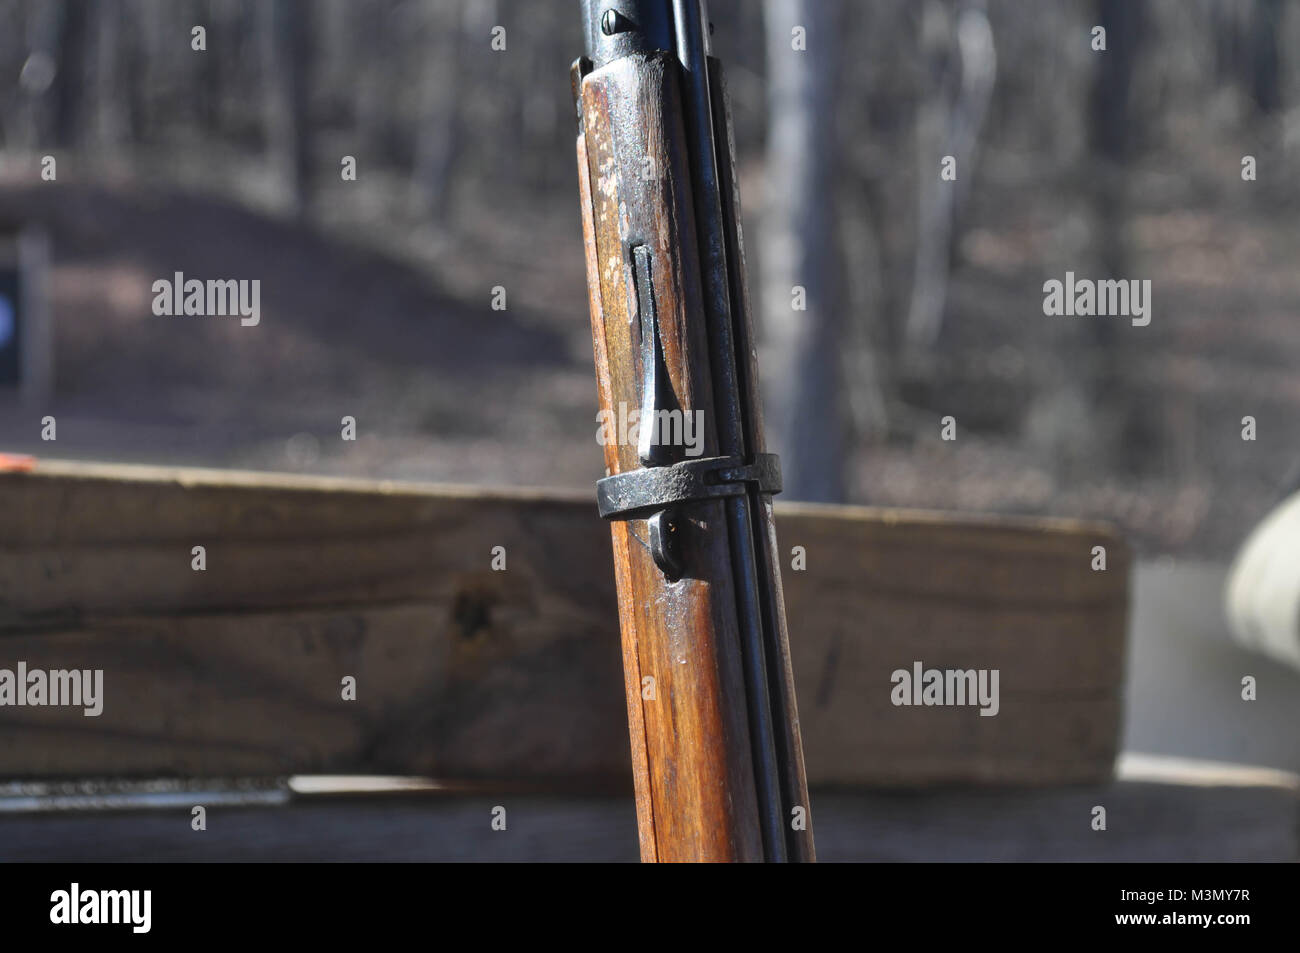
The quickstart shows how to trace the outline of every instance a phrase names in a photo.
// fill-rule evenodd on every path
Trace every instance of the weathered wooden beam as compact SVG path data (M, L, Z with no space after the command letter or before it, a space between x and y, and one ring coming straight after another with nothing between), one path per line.
M314 772L387 773L625 785L630 772L608 533L589 495L439 487L261 474L40 461L31 473L0 473L0 667L104 669L104 713L86 718L80 709L0 706L0 776L272 775ZM1075 522L794 505L778 506L777 527L809 776L814 784L899 784L967 780L1014 783L1099 782L1110 775L1118 741L1129 562L1125 544L1108 527ZM928 668L999 669L1000 709L993 718L972 707L897 707L891 703L891 673L918 661ZM342 700L340 684L348 674L357 679L356 701ZM1092 570L1094 546L1107 548L1107 571ZM192 569L194 546L205 547L206 570ZM791 567L793 547L802 547L807 569ZM505 570L493 570L494 547L504 547Z

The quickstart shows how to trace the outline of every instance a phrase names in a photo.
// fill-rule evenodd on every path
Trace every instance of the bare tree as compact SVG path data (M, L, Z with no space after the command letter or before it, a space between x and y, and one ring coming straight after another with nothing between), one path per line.
M56 143L65 148L73 145L83 138L85 87L85 67L89 28L90 6L74 0L66 0L61 4L57 51L58 67L54 82L54 134Z
M1096 0L1097 23L1106 29L1107 50L1099 56L1087 107L1088 138L1091 155L1090 194L1094 256L1104 276L1118 279L1125 278L1131 258L1123 226L1129 207L1127 166L1134 153L1137 125L1133 120L1133 80L1149 23L1145 0ZM1089 340L1083 353L1091 354L1090 367L1083 368L1087 381L1086 389L1095 422L1099 429L1096 462L1135 467L1159 457L1150 450L1163 438L1141 402L1132 400L1125 385L1129 376L1129 350L1120 339L1121 327L1116 321L1090 321L1086 326Z
M257 8L262 15L264 75L268 84L265 98L267 141L272 161L286 186L292 208L298 215L306 212L310 199L313 127L310 112L312 22L312 5L310 0L268 0Z
M1255 0L1251 28L1251 65L1250 86L1253 100L1258 111L1263 114L1273 114L1281 108L1280 78L1281 73L1278 35L1281 27L1282 7L1280 0Z
M125 86L122 72L120 35L124 13L122 0L101 0L94 6L94 76L95 118L94 139L100 148L115 148L121 145L127 136L129 122L126 110Z
M460 141L460 110L463 93L461 82L464 49L472 42L471 25L476 25L479 18L454 0L426 0L427 11L423 25L429 52L423 59L420 98L422 116L415 140L415 153L412 175L412 189L416 202L427 218L436 223L444 222L449 209L450 183Z
M761 229L762 296L763 328L769 353L765 360L766 413L771 443L783 457L786 495L797 500L834 501L844 498L844 422L841 410L839 321L834 299L833 242L833 155L831 89L834 73L836 4L825 0L766 0L769 124L767 146L767 193Z
M955 15L943 0L927 0L923 7L922 47L933 90L920 107L917 125L919 153L919 208L916 257L911 301L905 329L905 347L909 365L918 365L929 353L940 335L946 306L949 273L963 209L972 178L978 140L993 90L996 71L996 56L992 32L985 10L984 0L959 0ZM941 158L949 156L954 160L955 179L940 180Z

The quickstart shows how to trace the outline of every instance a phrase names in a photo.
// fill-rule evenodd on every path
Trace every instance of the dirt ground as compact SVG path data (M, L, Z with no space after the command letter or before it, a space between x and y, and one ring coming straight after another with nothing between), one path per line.
M42 221L53 235L57 393L49 409L0 404L0 449L57 457L174 463L466 483L588 488L601 474L579 221L573 196L556 196L553 207L512 205L509 196L485 196L453 238L435 236L426 255L417 241L382 244L358 230L306 228L226 199L130 179L105 179L94 185L18 183L11 174L0 179L0 225ZM1296 471L1300 400L1300 270L1296 270L1295 200L1280 185L1243 189L1236 173L1240 144L1225 144L1219 153L1152 157L1133 173L1131 214L1124 231L1135 277L1152 278L1155 299L1151 326L1123 332L1128 372L1119 399L1139 408L1151 429L1149 454L1136 470L1099 465L1088 406L1045 417L1037 413L1071 355L1042 309L1041 283L1077 262L1079 206L1047 178L1030 190L1008 157L986 157L985 185L977 191L953 280L939 386L909 406L896 402L888 432L851 444L850 501L915 507L1088 516L1117 521L1142 552L1228 557ZM176 271L198 278L261 278L262 316L258 327L241 327L237 319L153 316L151 283ZM939 440L939 417L950 412L961 421L958 441ZM39 418L49 412L58 418L57 444L39 440ZM1257 417L1259 440L1241 440L1241 417ZM344 415L357 420L356 442L339 438ZM506 288L506 311L490 307L494 286ZM750 227L762 194L746 201Z
M595 444L595 398L580 251L573 240L553 243L576 251L546 264L570 276L574 290L563 304L547 302L506 268L474 294L449 295L436 277L386 255L195 194L119 187L60 185L58 189L23 188L0 191L0 219L44 222L54 238L53 309L56 331L57 445L39 441L39 414L7 405L0 417L0 436L7 448L51 456L178 463L472 483L582 486L604 473ZM261 321L244 328L236 318L154 316L151 282L177 271L194 278L261 278ZM507 311L491 310L491 287L505 285ZM357 419L356 442L340 439L343 416ZM481 254L466 242L462 255Z

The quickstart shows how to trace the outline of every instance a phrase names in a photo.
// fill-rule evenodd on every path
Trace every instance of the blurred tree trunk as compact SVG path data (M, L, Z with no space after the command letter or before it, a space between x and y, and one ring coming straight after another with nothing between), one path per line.
M66 0L61 4L56 56L57 70L54 81L54 134L56 144L65 148L73 146L83 138L85 117L84 103L85 93L85 72L89 32L88 23L91 11L90 5L74 0Z
M1242 30L1239 22L1237 5L1230 0L1213 0L1210 10L1210 24L1214 51L1216 79L1220 87L1236 83L1246 56L1243 51Z
M123 0L123 22L120 34L124 118L126 123L126 137L133 143L140 143L145 137L148 125L147 85L149 73L148 64L148 29L143 21L146 12L143 8L143 0Z
M207 51L194 54L199 57L196 72L197 83L194 93L198 117L203 128L209 135L220 136L222 128L222 116L221 112L227 61L225 51L238 43L228 5L218 0L211 0L204 9L195 11L193 25L203 25L206 30Z
M1251 28L1250 82L1253 101L1258 111L1266 115L1277 112L1281 105L1279 47L1278 35L1281 27L1282 11L1280 0L1255 0Z
M310 106L312 39L310 0L266 0L257 7L262 17L264 75L267 81L265 108L266 139L272 162L287 191L291 208L298 215L304 215L310 206L313 150Z
M1130 274L1131 255L1124 227L1129 215L1128 184L1138 125L1132 113L1133 78L1148 27L1146 0L1096 0L1097 23L1106 28L1107 50L1096 54L1096 69L1088 103L1088 134L1092 160L1091 193L1094 257L1101 271L1094 278L1122 279L1140 277ZM1085 394L1096 418L1098 447L1095 461L1106 468L1121 466L1133 473L1159 459L1160 429L1150 412L1129 392L1133 327L1115 318L1096 317L1086 320L1087 344L1081 353L1091 354L1090 366L1081 368L1086 376Z
M477 42L487 49L487 36L471 37L468 26L476 20L466 12L462 13L460 2L442 0L428 0L428 14L425 21L429 52L424 58L420 97L422 117L417 133L411 185L414 198L426 218L437 224L444 223L449 212L452 174L460 145L460 110L463 93L461 75L464 64L463 50Z
M59 9L54 3L25 7L25 23L22 35L15 37L17 49L17 73L16 108L12 123L15 141L30 149L48 149L53 143L54 90L53 83L58 53Z
M943 0L926 0L922 10L922 52L932 89L919 110L917 133L919 160L919 210L916 254L911 301L905 328L905 364L928 378L929 362L943 325L950 271L960 231L960 221L972 179L978 140L993 90L996 71L996 54L984 0L959 0L954 13ZM955 180L940 180L940 162L945 155L955 158Z
M841 326L834 299L834 256L832 92L838 3L827 0L766 0L769 120L767 144L767 190L762 225L762 312L766 354L763 368L768 400L764 400L770 445L781 454L787 498L836 502L844 497L844 422L841 412L840 348ZM792 47L792 29L806 30L806 50Z
M95 43L95 122L94 139L100 148L114 149L120 146L126 137L129 125L126 90L122 68L122 20L125 14L122 0L102 0L94 6L95 21Z
M374 17L372 7L350 2L348 12L351 23L352 55L354 59L354 71L352 83L353 99L352 105L355 140L382 149L386 147L388 136L387 112L385 100L387 91L384 58L381 51L389 44L389 16Z
M1096 0L1097 23L1106 29L1107 49L1095 55L1097 65L1088 105L1088 120L1090 144L1093 154L1101 160L1112 165L1121 165L1130 157L1129 140L1133 131L1130 119L1130 108L1132 80L1137 63L1145 20L1145 0Z

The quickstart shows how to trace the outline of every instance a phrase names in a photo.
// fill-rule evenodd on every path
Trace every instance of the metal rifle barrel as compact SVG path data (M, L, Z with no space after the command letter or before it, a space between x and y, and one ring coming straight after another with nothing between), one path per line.
M711 362L715 375L715 394L721 452L746 458L745 408L738 380L728 265L708 67L708 26L702 0L673 0L677 55L685 78L683 94L702 278L704 287ZM751 513L751 493L727 500L726 513L736 587L756 784L767 859L778 862L786 861L785 827L771 705L761 607L762 595L758 581Z

